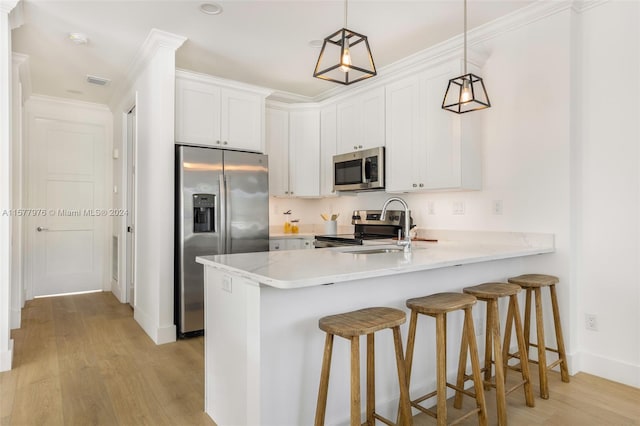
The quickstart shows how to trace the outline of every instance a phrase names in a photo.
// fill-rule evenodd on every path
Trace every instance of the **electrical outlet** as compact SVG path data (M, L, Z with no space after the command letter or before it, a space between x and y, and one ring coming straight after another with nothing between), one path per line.
M452 204L452 214L455 215L464 215L465 213L465 205L464 201L454 201Z
M428 215L434 215L435 213L435 205L434 201L428 201L427 204L427 211Z
M503 213L503 204L502 200L493 200L492 203L492 211L494 215L502 215Z
M598 330L597 321L597 316L593 314L585 314L585 328L588 330L596 331Z

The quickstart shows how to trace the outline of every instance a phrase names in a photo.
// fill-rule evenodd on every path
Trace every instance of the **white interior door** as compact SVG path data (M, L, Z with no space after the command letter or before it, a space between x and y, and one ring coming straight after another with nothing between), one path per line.
M136 134L136 120L135 109L132 109L127 116L127 201L126 199L128 215L126 221L127 230L126 239L126 301L131 307L135 307L135 223L135 174Z
M31 141L29 161L30 191L29 203L32 210L29 219L30 226L29 231L33 256L29 258L33 296L42 296L87 291L102 290L105 277L105 261L107 241L107 224L111 219L105 204L105 130L103 126L82 124L44 119L35 119L34 133Z

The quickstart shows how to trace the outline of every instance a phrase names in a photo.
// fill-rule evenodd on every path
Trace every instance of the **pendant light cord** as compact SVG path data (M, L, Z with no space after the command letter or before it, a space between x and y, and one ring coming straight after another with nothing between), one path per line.
M464 0L464 73L466 76L467 72L467 0Z
M347 22L348 6L348 0L345 0L344 13L344 27L346 30L347 26Z

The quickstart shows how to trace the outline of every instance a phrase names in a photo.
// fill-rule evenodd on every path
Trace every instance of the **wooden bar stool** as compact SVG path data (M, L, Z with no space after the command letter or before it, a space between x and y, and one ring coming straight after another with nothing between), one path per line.
M406 300L406 306L411 309L411 316L406 356L407 370L407 383L410 382L418 314L427 315L436 318L437 386L437 390L411 401L412 406L429 415L436 418L438 426L447 425L446 388L449 387L456 390L456 394L465 394L476 399L477 408L466 413L451 424L456 424L474 414L478 413L478 421L480 425L487 425L487 417L485 400L472 315L471 310L476 301L475 297L459 293L441 293L423 297ZM475 388L475 393L467 391L459 384L456 386L446 382L446 313L464 309L464 323L461 344L461 353L465 354L464 363L459 365L459 371L465 369L467 349L470 353L472 372ZM436 412L418 405L433 396L437 397Z
M323 317L319 321L319 328L327 333L326 338L315 420L315 426L324 425L334 334L351 341L351 413L350 422L351 426L361 426L360 379L360 359L359 338L363 335L367 336L367 376L366 425L374 425L376 419L391 425L395 424L375 412L375 377L374 332L389 328L393 331L400 392L400 400L399 425L412 425L412 419L406 379L406 372L401 338L400 327L406 320L406 315L404 311L386 307L373 307L345 313Z
M530 376L527 359L527 354L517 297L517 293L522 289L514 284L490 282L471 287L464 288L463 292L474 296L479 300L487 302L485 354L484 368L485 386L496 388L498 425L507 425L506 396L521 386L524 387L526 406L534 407L534 399L530 381ZM510 389L506 390L506 379L505 368L509 367L507 363L511 338L510 331L512 322L515 323L515 328L521 364L522 381ZM501 346L500 329L500 319L498 309L498 300L502 297L509 297L509 303L504 345ZM467 379L463 374L458 374L458 387ZM495 366L495 382L491 382L492 362ZM456 399L456 404L460 403ZM461 363L463 358L461 354Z
M555 286L560 280L555 276L539 274L527 274L509 278L509 282L521 286L526 292L526 297L524 327L524 336L527 349L532 346L537 348L538 360L529 360L529 362L538 364L541 398L548 399L549 395L547 370L559 365L562 382L569 382L569 378L566 354L561 326L559 310ZM547 347L544 334L544 327L541 290L542 287L549 287L554 321L557 349ZM532 291L535 295L535 309L537 340L536 344L530 343L531 311ZM558 360L547 366L546 351L558 353Z

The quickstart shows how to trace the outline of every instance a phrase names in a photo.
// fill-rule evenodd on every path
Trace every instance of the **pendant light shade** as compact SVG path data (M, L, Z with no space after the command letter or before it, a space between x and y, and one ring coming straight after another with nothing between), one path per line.
M487 108L491 106L482 78L472 73L467 73L467 0L464 0L464 74L449 81L445 95L442 104L442 108L458 114L474 111Z
M474 74L469 73L450 80L443 101L442 108L459 114L473 111L490 107L490 102L482 79Z
M345 24L343 28L325 38L316 65L313 76L322 79L342 84L347 85L372 77L377 74L370 47L366 36L347 29L347 1L345 1Z

